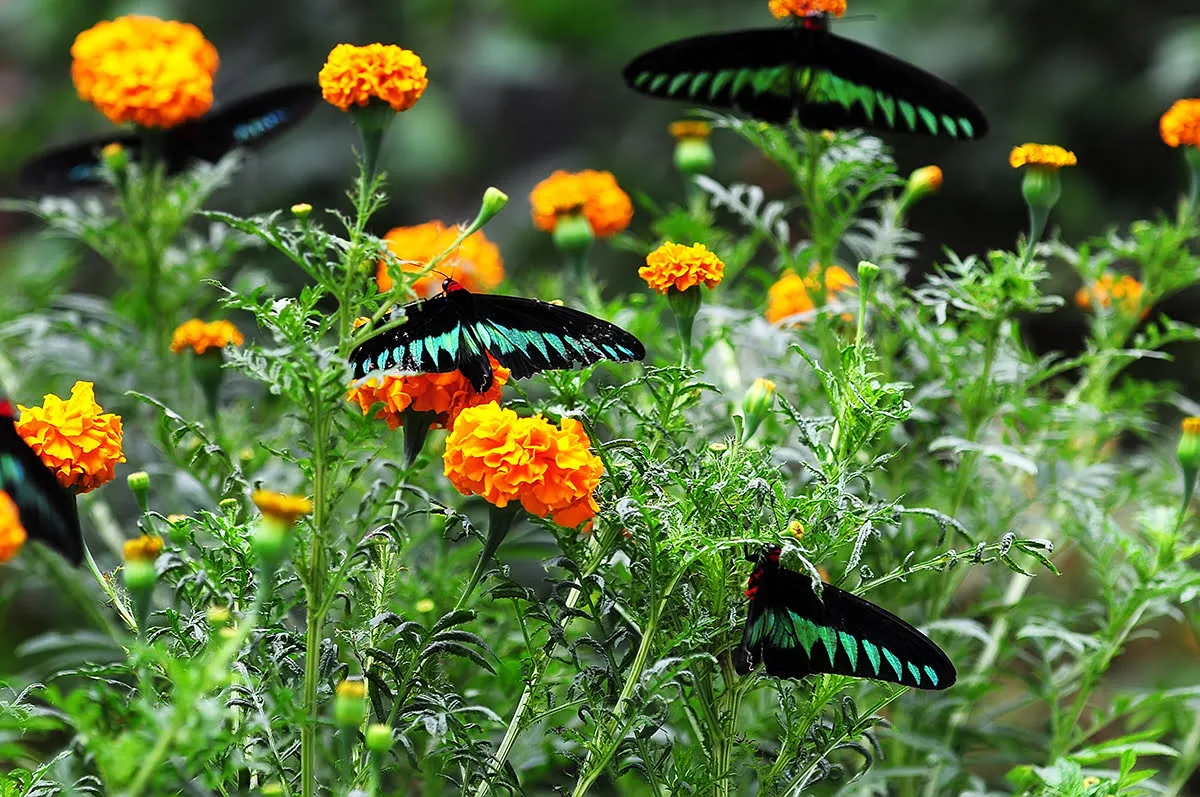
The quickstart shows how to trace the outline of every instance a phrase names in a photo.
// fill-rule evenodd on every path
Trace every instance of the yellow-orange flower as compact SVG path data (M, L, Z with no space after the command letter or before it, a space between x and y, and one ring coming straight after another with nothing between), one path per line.
M1179 99L1160 117L1160 132L1163 142L1172 147L1187 146L1200 146L1200 99Z
M128 562L134 561L141 562L153 562L157 559L164 547L163 538L154 535L145 534L137 538L125 541L123 545L123 561Z
M769 9L776 18L780 19L790 16L802 17L815 12L827 13L837 17L844 15L846 8L846 0L769 0Z
M1055 169L1067 166L1075 166L1078 162L1073 152L1056 145L1047 145L1032 143L1027 143L1012 149L1009 160L1011 167L1016 168L1026 165Z
M1137 279L1129 275L1115 275L1111 273L1105 273L1096 282L1078 289L1075 295L1075 302L1081 309L1090 310L1098 307L1109 308L1115 304L1121 312L1127 315L1139 314L1143 318L1150 310L1142 307L1144 287Z
M699 120L682 120L670 123L668 130L671 136L677 140L706 139L711 135L711 125L707 122Z
M439 264L439 270L451 275L470 292L486 292L494 289L503 281L505 274L504 265L498 247L479 230L469 236ZM414 226L393 228L383 237L389 249L401 262L401 269L407 272L420 272L435 257L440 254L455 241L462 230L460 225L448 227L441 221L435 220ZM443 276L434 272L429 272L416 280L411 287L419 295L428 297L440 293ZM386 259L380 259L377 271L377 282L380 293L392 289L393 281L388 273Z
M552 518L556 524L573 528L592 518L599 508L593 495L603 473L603 464L591 451L591 443L579 421L565 417L558 428L539 415L523 419L512 411L491 403L465 409L458 417L446 442L444 473L462 494L474 494L501 508L516 500L533 515Z
M0 491L0 564L9 562L19 553L27 538L26 531L20 521L18 508L10 496L5 491Z
M582 211L596 237L609 237L626 228L632 217L633 209L631 201L610 172L589 170L571 174L560 170L537 184L530 194L533 222L537 228L552 233L560 216Z
M814 309L814 304L811 294L818 288L817 275L818 269L813 269L807 277L802 278L794 272L788 271L768 289L768 306L766 317L769 322L777 323L785 319ZM827 298L857 284L845 269L835 265L825 269L825 290ZM843 314L843 318L852 317L847 314Z
M458 371L401 376L387 375L371 378L350 388L347 399L358 403L364 415L376 404L384 405L374 416L385 421L393 431L402 424L404 412L432 412L438 414L432 428L452 428L457 417L466 408L500 400L502 387L510 378L510 371L489 356L494 376L493 385L483 393L477 393L469 380Z
M145 16L127 15L111 21L102 21L77 36L72 47L72 78L80 98L93 104L115 125L130 122L146 127L168 128L202 116L212 105L212 78L219 64L218 52L194 25Z
M639 268L639 274L652 289L664 294L673 289L681 292L701 284L714 289L723 278L724 264L715 254L699 243L689 246L666 242L646 256L646 266Z
M301 516L311 514L313 508L311 500L304 496L284 494L265 490L256 490L252 495L252 500L264 516L288 526L293 525Z
M413 52L395 45L374 44L360 46L339 43L330 53L318 76L323 97L327 102L345 112L353 105L366 106L374 98L384 101L396 112L406 111L417 102L428 85L427 70L419 56Z
M211 322L205 322L198 319L191 319L178 327L174 331L170 348L172 352L178 353L190 346L197 355L202 354L210 348L222 348L230 344L242 346L245 338L235 325L228 321L222 320Z
M53 394L45 394L42 407L17 406L22 415L16 425L17 431L64 487L74 488L77 493L86 493L114 479L115 464L126 462L122 449L123 432L121 418L113 413L104 413L94 398L94 383L77 381L72 389L71 399L65 401Z

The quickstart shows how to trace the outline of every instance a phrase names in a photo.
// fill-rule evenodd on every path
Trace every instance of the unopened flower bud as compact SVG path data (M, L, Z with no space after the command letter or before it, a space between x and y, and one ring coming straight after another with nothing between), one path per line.
M393 741L393 732L391 727L385 724L379 723L373 723L367 727L365 738L367 749L375 753L385 753L392 748Z
M354 678L341 681L336 687L334 705L334 723L343 727L358 727L365 721L367 714L366 684L361 678Z
M554 243L559 250L567 254L579 254L587 251L594 241L595 236L590 223L581 210L561 215L556 222L552 236Z
M743 397L742 406L742 411L744 419L743 442L751 438L771 412L775 401L776 387L775 383L759 376L752 384Z

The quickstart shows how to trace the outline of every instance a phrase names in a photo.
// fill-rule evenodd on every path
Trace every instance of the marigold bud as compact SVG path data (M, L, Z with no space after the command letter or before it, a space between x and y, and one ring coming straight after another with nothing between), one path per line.
M592 227L585 215L581 212L562 214L558 219L552 234L553 241L559 250L568 254L576 254L586 252L592 244L595 237Z
M127 167L129 162L129 158L127 150L118 142L112 142L103 147L101 151L101 156L106 167L116 175L122 174Z
M137 471L127 475L127 485L135 497L141 511L144 515L148 510L148 492L150 484L150 478L147 472L143 471Z
M391 727L385 724L379 723L374 723L368 726L365 736L366 746L369 751L376 753L386 753L391 749L393 742L393 732Z
M772 410L775 399L776 387L774 382L759 376L752 384L743 397L742 408L744 420L744 425L742 438L743 442L751 438Z
M943 182L943 173L939 166L930 165L914 170L910 175L905 189L899 203L902 212L927 195L938 190Z
M365 721L367 714L366 684L362 679L354 678L341 681L337 686L335 691L334 712L334 723L343 727L358 727Z
M297 218L302 220L308 217L312 211L312 205L308 203L298 203L291 206L291 213Z
M1200 473L1200 417L1187 417L1182 422L1182 434L1177 447L1177 457L1182 469L1184 484L1183 506L1185 510L1195 488L1198 471Z
M135 602L139 602L136 596L152 590L157 578L156 569L153 561L146 561L136 560L127 562L124 567L124 578L128 591L135 596Z
M711 171L715 163L715 155L711 145L707 138L686 137L678 140L674 152L674 164L681 173L689 175L698 174L705 174Z
M482 201L478 224L481 225L485 223L503 210L509 201L509 196L499 189L494 187L489 186L485 191Z

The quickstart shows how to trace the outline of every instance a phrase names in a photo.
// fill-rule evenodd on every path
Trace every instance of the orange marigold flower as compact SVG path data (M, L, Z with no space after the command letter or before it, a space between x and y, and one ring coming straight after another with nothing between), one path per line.
M673 289L681 292L700 284L713 288L721 282L725 265L719 258L702 244L687 246L666 241L659 248L647 255L646 266L639 268L639 274L651 288L664 294Z
M504 265L498 247L479 230L469 236L439 264L440 270L450 274L468 290L474 292L485 292L495 289L505 278ZM393 228L383 237L389 249L402 262L401 267L406 272L422 272L430 261L449 247L462 232L461 224L449 227L440 221L435 220L414 226ZM441 291L442 276L430 271L416 280L411 287L417 294L426 297L435 295ZM386 292L394 286L387 269L387 260L380 259L377 272L377 284L380 292Z
M145 16L127 15L111 21L102 21L77 36L72 47L72 78L80 98L93 104L114 124L132 122L144 127L168 128L199 117L208 111L213 101L212 78L219 64L217 50L194 25Z
M252 500L264 516L289 526L294 524L301 516L311 514L313 508L311 500L304 496L284 494L265 490L255 490L252 495Z
M1160 117L1160 132L1162 139L1170 147L1188 146L1200 146L1200 99L1179 99Z
M610 172L589 170L571 174L560 170L537 184L530 194L533 222L537 228L552 233L560 216L581 211L589 223L596 237L609 237L626 228L632 217L633 209L631 201Z
M351 387L346 399L359 403L364 415L375 405L382 403L382 407L374 417L385 420L392 431L402 425L404 412L432 412L438 414L432 428L452 428L457 417L466 408L498 401L504 384L509 380L510 372L489 355L494 377L493 385L483 393L477 393L469 380L458 371L401 376L385 375L381 379L373 377Z
M846 13L846 0L769 0L769 9L775 18L780 19L790 16L802 17L812 13L827 13L839 18Z
M75 488L76 493L86 493L112 480L116 464L126 462L122 449L123 432L121 418L115 414L102 412L94 397L94 386L92 382L77 381L72 389L71 398L65 401L53 394L45 394L42 407L17 406L22 415L16 425L17 431L64 487Z
M1117 276L1111 273L1105 273L1096 282L1078 289L1075 295L1075 302L1081 309L1088 310L1100 307L1109 308L1115 304L1121 312L1127 315L1139 314L1144 318L1149 312L1149 308L1142 308L1144 286L1135 278L1129 275Z
M365 106L374 98L384 101L396 112L406 111L416 103L428 85L427 70L419 56L413 52L395 45L375 43L361 47L349 44L338 44L330 53L318 76L324 100L343 111L347 111L352 105Z
M768 306L766 317L769 322L776 323L790 317L811 311L815 306L810 292L816 291L818 285L816 268L806 277L802 278L794 272L788 271L768 289ZM828 297L856 285L854 279L845 269L835 265L825 269L825 292Z
M19 553L27 538L26 531L21 523L18 508L10 496L5 491L0 491L0 564L9 562Z
M1075 166L1078 162L1073 152L1056 145L1047 145L1031 143L1027 143L1013 148L1010 154L1009 163L1014 168L1018 168L1024 165L1037 166L1053 169L1069 166Z
M499 508L517 500L529 512L539 517L551 517L554 522L565 527L574 528L593 517L599 509L593 494L603 473L602 461L591 452L591 443L579 421L565 417L558 428L539 415L523 419L512 411L492 403L466 409L458 417L446 442L444 473L461 493L478 495Z
M197 355L202 354L210 348L222 348L230 344L240 346L244 344L244 337L235 325L228 321L222 320L207 323L194 318L177 327L173 334L170 348L173 353L178 353L190 346Z
M711 125L707 122L699 120L682 120L671 123L668 129L671 136L677 140L702 139L707 139L711 133Z
M137 538L125 541L123 545L123 561L128 562L134 561L143 562L153 562L157 559L164 547L163 539L155 535L145 534Z

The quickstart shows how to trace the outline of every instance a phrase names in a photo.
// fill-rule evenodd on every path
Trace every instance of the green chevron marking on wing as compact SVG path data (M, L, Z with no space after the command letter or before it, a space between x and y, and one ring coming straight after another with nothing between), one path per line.
M852 668L856 673L858 668L858 643L855 637L843 631L839 631L838 635L843 649L846 653Z
M877 677L880 671L881 659L878 648L866 639L862 639L861 644L872 666L873 671Z
M738 73L738 70L731 68L721 70L716 73L710 86L708 91L710 101L715 100L720 93L727 85L733 81Z
M939 685L939 679L935 670L928 665L924 665L923 669L926 675L935 687Z
M917 685L919 686L921 682L921 671L916 665L911 662L907 662L907 667Z
M903 682L903 666L901 660L886 648L881 648L884 657L892 667L896 674L896 678L897 682Z

